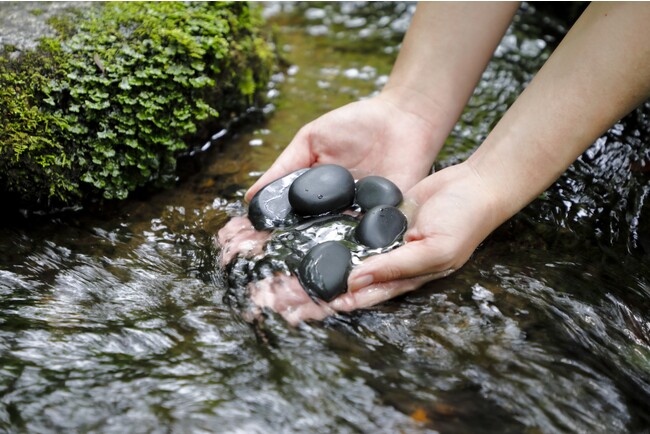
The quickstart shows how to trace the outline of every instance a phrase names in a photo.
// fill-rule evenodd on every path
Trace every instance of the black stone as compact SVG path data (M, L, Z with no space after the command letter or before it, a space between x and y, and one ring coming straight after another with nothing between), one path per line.
M308 169L300 169L270 183L257 192L251 200L249 207L248 216L256 230L261 230L279 228L284 228L295 224L300 221L300 217L294 213L288 200L289 189L293 182L301 175L308 171Z
M343 167L329 164L312 168L295 180L289 190L289 201L295 213L302 216L313 216L341 210L349 207L353 204L355 195L355 186L354 179L348 170Z
M366 246L372 248L382 248L390 245L399 239L405 233L407 226L407 220L403 213L397 208L389 206L378 206L368 211L363 217L355 231L355 237L357 241Z
M309 295L329 302L341 294L347 291L347 280L352 266L350 250L342 244L336 241L328 241L317 245L311 249L302 260L298 269L298 277L301 284Z
M379 176L367 176L358 181L356 187L356 203L365 211L381 205L388 206L396 206L400 204L403 198L402 192L393 182L386 178Z

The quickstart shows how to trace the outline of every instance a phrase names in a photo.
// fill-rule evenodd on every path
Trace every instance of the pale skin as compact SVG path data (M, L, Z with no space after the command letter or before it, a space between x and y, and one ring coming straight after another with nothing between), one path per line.
M248 199L265 184L296 169L322 163L337 163L359 173L383 175L397 183L405 192L409 222L404 245L388 253L370 257L353 270L348 281L350 291L333 302L335 310L351 310L384 301L433 279L449 274L462 266L482 240L551 185L584 150L618 120L650 96L650 3L591 3L540 71L473 155L464 162L427 176L430 167L466 103L472 91L517 8L519 3L420 3L417 9L389 81L379 96L334 110L302 128L280 157L247 193Z

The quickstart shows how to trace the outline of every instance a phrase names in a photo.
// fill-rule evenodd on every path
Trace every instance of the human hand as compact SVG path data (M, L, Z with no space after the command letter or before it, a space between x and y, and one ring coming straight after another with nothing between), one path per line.
M390 90L371 99L355 102L330 112L304 126L270 168L246 193L246 199L250 200L263 186L291 172L317 164L336 164L346 167L356 179L371 174L387 177L405 192L429 173L436 155L446 136L448 128L440 127L441 122L437 122L436 109L431 109L429 101L421 101L422 110L414 110L412 100L407 104L403 103L407 91ZM429 115L426 119L419 114L424 111ZM413 98L424 98L421 96L409 96Z
M286 274L276 275L262 281L250 283L249 290L252 301L259 308L267 308L278 313L292 324L311 319L319 320L338 312L344 312L372 306L418 288L428 281L447 276L464 264L481 241L506 218L496 200L495 194L490 190L470 164L466 162L443 170L426 178L406 193L404 211L409 216L410 226L405 235L406 244L390 252L369 257L351 271L348 291L328 303L310 298L303 289L295 276Z
M496 196L469 163L465 162L445 169L426 178L405 194L406 213L409 218L409 228L404 236L405 244L390 252L370 257L352 270L348 282L348 293L341 296L339 303L345 303L347 298L353 301L358 293L364 294L377 286L386 288L381 298L373 299L374 304L394 297L414 287L414 280L420 285L427 281L446 276L461 267L469 258L481 241L508 216L501 215ZM357 302L354 308L365 307Z
M285 320L294 325L304 320L321 320L337 312L350 311L363 307L371 306L418 287L428 279L422 277L383 283L366 287L353 293L348 292L328 303L311 297L303 288L295 275L284 273L276 273L263 279L249 282L247 286L247 292L252 302L251 309L244 312L244 317L251 320L260 317L261 309L269 309L281 315ZM272 234L266 231L256 231L251 222L245 217L234 217L218 232L216 240L220 250L220 264L224 268L238 256L252 260L263 255L264 246Z
M426 282L427 278L421 277L390 282L368 286L353 293L349 292L342 295L328 303L317 299L312 299L302 287L295 275L278 274L249 284L247 289L254 307L244 316L251 319L259 318L262 309L268 309L281 315L289 324L296 325L302 321L313 320L321 320L338 312L347 312L377 304L394 297L417 288Z

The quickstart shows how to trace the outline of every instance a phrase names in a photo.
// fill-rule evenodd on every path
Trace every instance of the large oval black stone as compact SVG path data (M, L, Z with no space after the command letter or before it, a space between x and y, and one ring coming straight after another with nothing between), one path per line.
M393 182L386 178L379 176L367 176L358 181L356 187L356 203L365 211L380 205L391 206L395 206L399 205L403 198L402 192Z
M355 231L355 238L362 244L372 248L382 248L390 245L399 239L405 233L407 226L407 220L403 213L397 208L389 206L378 206L368 211L364 216Z
M284 228L298 223L300 219L293 211L289 202L288 195L289 189L293 182L301 175L308 171L308 169L300 169L270 183L257 192L250 202L248 214L249 218L256 230L261 230L277 228Z
M350 207L354 203L355 191L354 179L348 170L341 166L329 164L312 168L295 180L289 190L289 202L296 213L303 216L312 216L340 210Z
M328 241L317 245L308 252L301 262L298 269L298 277L301 284L310 296L316 297L329 302L339 295L347 291L347 280L352 266L350 250L342 244L336 241Z

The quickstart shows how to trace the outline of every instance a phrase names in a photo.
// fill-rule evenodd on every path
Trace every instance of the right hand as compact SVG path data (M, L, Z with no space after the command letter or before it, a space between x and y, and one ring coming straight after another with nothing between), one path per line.
M430 172L433 162L448 132L436 125L434 121L423 117L417 112L400 107L400 98L394 96L395 92L385 92L373 98L349 104L324 115L301 128L292 141L263 176L248 190L245 197L249 202L255 193L267 184L296 170L318 164L338 164L350 170L356 179L368 175L379 175L390 179L403 191L407 191Z
M409 226L404 236L405 244L393 250L367 258L351 272L348 282L349 293L368 290L378 285L401 289L399 282L409 283L413 279L417 279L419 284L445 276L459 269L466 262L477 247L488 235L510 216L502 204L508 202L508 192L497 191L479 175L470 162L466 161L437 172L419 183L405 194L404 210L409 220ZM386 300L404 291L394 293L385 293Z

